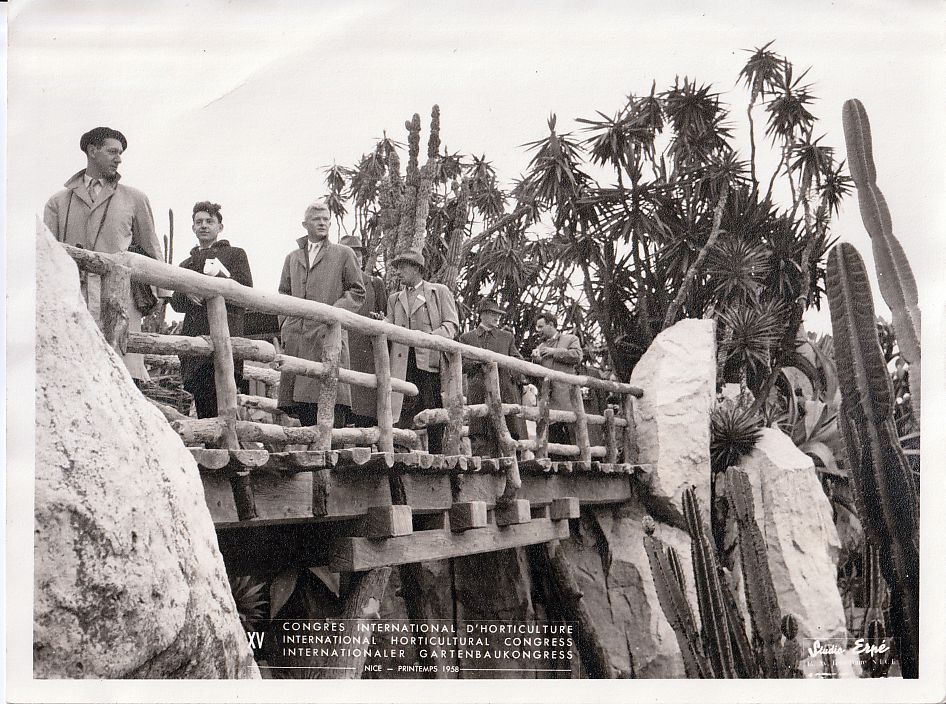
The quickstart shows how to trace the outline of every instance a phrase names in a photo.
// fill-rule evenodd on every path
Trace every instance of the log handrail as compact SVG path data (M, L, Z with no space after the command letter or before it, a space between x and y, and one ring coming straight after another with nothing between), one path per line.
M244 286L232 280L208 276L129 252L105 254L66 245L62 245L83 268L96 271L106 271L109 267L122 266L129 268L133 280L164 289L169 289L203 297L219 295L248 309L272 314L310 319L328 323L339 322L345 328L370 336L385 334L389 340L414 347L422 347L445 353L459 352L467 359L486 363L495 362L500 366L532 377L545 378L558 382L639 397L643 395L642 389L633 385L584 375L570 374L435 335L431 335L360 315L344 309L283 294L268 292Z

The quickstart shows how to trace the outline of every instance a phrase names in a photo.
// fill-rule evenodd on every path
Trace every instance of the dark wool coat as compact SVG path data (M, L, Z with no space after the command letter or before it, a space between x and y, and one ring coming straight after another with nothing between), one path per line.
M353 331L348 331L349 350L351 369L370 374L375 374L374 354L372 337ZM363 282L366 290L365 301L357 312L361 315L368 316L372 313L379 313L383 316L386 312L387 299L383 280L379 277L373 277L363 273ZM361 416L376 417L377 411L376 390L352 385L351 389L351 404L352 412Z
M346 246L325 241L311 266L308 260L308 238L302 237L297 240L297 248L286 257L278 289L281 294L289 295L357 312L365 301L365 286L353 250ZM280 338L285 354L317 362L321 361L324 336L328 326L315 320L280 316ZM289 410L295 403L317 403L320 387L319 379L283 372L280 378L278 407ZM351 399L349 384L338 383L336 404L350 406ZM350 368L348 337L343 331L341 352L339 361L340 367Z
M202 273L207 259L218 259L229 272L231 279L245 286L254 286L246 252L242 249L231 246L227 240L218 240L207 249L193 248L189 257L179 264L183 268ZM181 372L185 389L194 394L215 394L214 370L213 359L181 355ZM175 292L170 300L173 310L185 314L181 332L184 336L202 336L210 333L205 304L194 304L183 292ZM245 308L227 301L227 314L230 336L243 336ZM234 360L235 375L238 385L242 380L243 360Z
M488 330L478 325L474 330L467 332L460 336L459 341L468 345L490 350L497 353L521 359L521 354L515 344L513 332L499 328ZM467 405L485 403L485 365L474 361L468 361L464 358L463 369L467 379ZM521 374L500 366L499 375L501 399L503 403L517 404L521 403L521 387L523 380ZM471 418L469 422L470 435L486 435L490 427L489 418ZM527 438L524 419L517 416L507 416L507 422L511 430L518 434L519 439Z

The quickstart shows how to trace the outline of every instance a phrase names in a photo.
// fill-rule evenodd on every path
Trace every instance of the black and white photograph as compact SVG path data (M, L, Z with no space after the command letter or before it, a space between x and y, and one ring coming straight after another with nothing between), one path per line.
M420 2L35 0L6 5L6 97L6 700L15 702L340 701L941 701L946 695L943 457L946 186L946 6L932 1L577 3Z

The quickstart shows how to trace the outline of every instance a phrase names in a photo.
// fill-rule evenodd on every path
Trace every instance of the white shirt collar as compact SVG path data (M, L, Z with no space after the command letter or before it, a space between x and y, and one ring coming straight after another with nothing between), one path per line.
M94 179L84 172L83 177L83 181L86 188L88 188L94 180L98 181L100 185L104 185L105 182L103 178Z
M405 286L405 290L409 292L412 291L416 291L421 287L425 280L421 279L417 284L412 287L409 287Z

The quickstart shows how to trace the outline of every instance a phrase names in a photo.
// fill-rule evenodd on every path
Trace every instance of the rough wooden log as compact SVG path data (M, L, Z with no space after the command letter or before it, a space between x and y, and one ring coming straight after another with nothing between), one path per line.
M215 387L218 415L223 424L217 443L222 449L239 450L240 444L236 429L237 415L237 392L225 299L220 295L208 297L205 302L210 334L213 345ZM249 472L243 469L231 476L231 483L238 516L241 521L256 518L257 514Z
M516 493L521 486L521 480L518 469L516 441L512 438L502 411L501 394L498 364L491 362L486 365L485 382L485 401L491 412L489 418L499 443L502 456L512 459L506 469L506 483L503 498L510 501L516 498Z
M243 372L244 379L261 382L271 389L278 387L280 379L280 373L272 368L245 364Z
M639 456L639 452L637 444L636 429L634 414L634 396L626 395L623 400L623 412L626 423L623 434L623 463L637 463Z
M459 352L466 358L482 362L495 362L508 369L530 376L615 392L640 396L644 393L640 388L624 383L582 375L573 375L481 348L462 344L450 339L394 325L326 304L244 286L230 279L212 277L154 260L142 255L126 252L111 254L94 253L64 245L68 253L78 261L79 257L90 266L108 266L115 263L128 267L134 280L159 287L196 295L204 298L220 295L246 308L266 313L299 317L330 323L338 321L348 330L355 330L366 335L386 334L392 340L409 346L422 347L446 353Z
M294 427L248 421L236 421L237 436L242 440L249 442L259 442L277 445L310 444L316 442L319 432L312 427ZM190 419L174 421L171 425L187 445L195 445L203 443L217 443L223 432L224 426L221 420L213 417L205 419ZM332 430L332 441L338 445L351 444L368 446L377 443L379 432L378 428L345 428ZM419 447L419 440L412 430L394 428L393 432L395 440L406 447Z
M380 618L379 608L383 601L385 591L389 582L391 567L381 567L353 575L340 619L353 632L357 632L358 622L369 622ZM361 679L369 648L345 648L341 657L331 659L331 669L312 669L314 679Z
M392 380L390 370L390 359L387 338L383 333L372 338L375 371L377 387L376 398L379 433L377 443L379 451L392 454L394 449L393 414L391 396Z
M277 400L267 397L256 396L252 395L238 394L237 399L239 405L244 407L251 408L273 414L285 416L285 411L277 407Z
M391 505L387 506L378 506L370 507L367 512L365 533L366 537L374 539L383 539L398 536L409 535L413 532L412 513L410 506L402 505Z
M618 443L616 427L617 427L614 411L611 407L604 410L605 421L605 445L607 449L606 462L613 464L617 462L618 458Z
M151 354L208 357L213 355L214 347L212 339L208 336L167 335L154 333L134 333L129 336L129 351ZM275 348L269 342L238 337L231 337L231 345L234 358L268 363L273 361L276 356Z
M537 406L539 413L539 417L536 421L536 435L532 449L537 459L546 459L549 455L548 430L550 421L549 408L551 393L551 381L548 379L543 379L540 389L537 401Z
M444 392L442 396L446 407L444 411L445 421L447 426L444 439L444 453L448 455L459 455L461 447L464 417L462 357L460 353L454 352L444 356L445 363L441 371Z
M282 372L287 372L322 379L327 378L329 372L322 362L316 362L280 354L272 362L274 368ZM364 388L375 388L375 375L343 368L339 368L339 381ZM400 379L392 378L391 383L393 390L411 396L417 395L417 389L415 385Z
M324 450L332 450L334 418L339 378L339 366L343 332L341 324L336 322L328 325L322 343L322 364L327 373L322 377L319 387L317 414L317 426L319 434L313 449Z
M556 455L567 457L580 457L581 451L577 445L552 443L546 443L546 451ZM538 449L537 440L524 440L516 441L517 446L520 450L535 451L537 459L548 459L538 457ZM590 447L591 458L604 458L607 454L607 447L596 445Z
M583 400L580 387L572 386L569 389L570 400L575 409L577 419L575 424L577 445L579 449L579 457L580 461L587 462L591 462L591 450L587 423Z
M455 532L460 532L473 529L482 528L487 525L487 504L483 501L470 501L454 504L450 510L450 520L451 530Z
M147 396L144 397L153 405L158 408L169 422L180 420L186 420L190 417L184 415L172 407Z
M130 298L130 272L126 267L116 266L111 268L101 277L101 328L107 342L118 354L124 354L127 349L128 332L130 315L139 315L137 311L126 310L126 305Z

